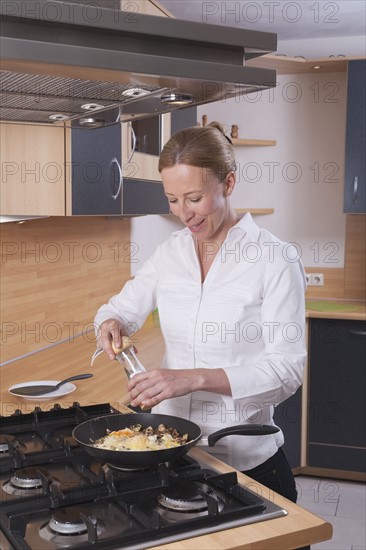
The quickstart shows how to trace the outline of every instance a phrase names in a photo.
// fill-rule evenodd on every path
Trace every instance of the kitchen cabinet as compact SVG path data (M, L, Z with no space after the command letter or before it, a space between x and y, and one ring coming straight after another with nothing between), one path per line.
M310 328L309 410L308 415L308 465L313 468L327 469L354 472L364 472L366 461L366 423L364 411L364 402L366 390L365 366L366 362L366 321L360 321L325 319L311 319Z
M54 216L65 215L65 178L64 155L64 127L17 124L11 123L0 123L1 179L1 214L11 216Z
M159 155L165 144L175 133L184 128L197 125L197 107L189 107L161 115L157 115L138 119L122 124L122 159L123 157L122 169L123 177L128 177L152 180L161 181L161 176L158 170Z
M169 139L171 135L171 115L168 113L163 115L157 115L127 122L122 124L122 156L123 160L122 169L123 177L131 177L161 181L161 176L158 170L159 155L164 145Z
M173 135L179 131L185 128L197 126L197 107L187 107L185 108L176 110L171 113L171 135Z
M345 168L344 205L344 213L366 213L366 161L365 157L366 143L366 110L365 106L366 86L366 60L348 61L347 90L347 112L346 135Z
M276 70L278 75L289 74L316 74L329 73L346 72L348 57L337 58L333 57L319 58L310 58L306 59L301 57L294 57L286 55L282 55L275 53L271 53L262 56L253 58L246 61L246 65L252 67L266 68ZM314 70L314 66L321 67Z
M169 212L168 202L164 194L162 184L154 179L155 173L143 164L137 164L136 160L132 161L124 156L124 143L125 133L123 124L112 124L105 127L94 129L86 129L78 128L68 129L68 145L67 150L70 157L66 164L70 166L68 188L68 215L126 215L165 214ZM156 165L159 157L155 157Z
M119 123L105 127L93 129L72 128L71 133L71 215L95 215L122 214L121 191L122 180L121 169L121 133Z

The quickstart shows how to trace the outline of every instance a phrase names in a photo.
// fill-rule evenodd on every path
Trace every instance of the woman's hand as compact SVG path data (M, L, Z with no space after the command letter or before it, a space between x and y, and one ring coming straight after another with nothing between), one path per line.
M108 319L99 326L97 337L97 346L103 349L110 359L115 359L115 354L112 347L112 341L117 349L122 347L122 336L124 336L123 329L121 324L118 320L114 319Z
M197 375L194 369L183 369L179 370L161 369L155 369L144 373L133 376L129 382L127 388L130 393L132 406L143 406L146 408L150 408L158 404L163 400L188 394L197 389Z
M142 406L145 408L150 408L169 398L182 396L192 392L201 390L219 393L225 395L231 395L231 388L224 369L181 369L177 370L169 369L155 369L144 373L133 376L129 382L127 388L130 393L132 406Z

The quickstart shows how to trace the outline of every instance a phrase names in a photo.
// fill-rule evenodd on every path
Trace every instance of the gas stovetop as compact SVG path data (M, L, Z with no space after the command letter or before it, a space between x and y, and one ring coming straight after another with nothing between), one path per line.
M273 503L239 485L235 472L221 474L198 462L188 455L172 463L164 463L146 470L126 471L98 461L84 452L72 437L72 430L79 423L95 417L119 413L108 404L81 407L77 402L71 407L63 410L58 404L46 413L37 408L30 414L17 413L0 419L0 549L50 550L63 548L76 549L143 549L166 543L285 515L285 511Z

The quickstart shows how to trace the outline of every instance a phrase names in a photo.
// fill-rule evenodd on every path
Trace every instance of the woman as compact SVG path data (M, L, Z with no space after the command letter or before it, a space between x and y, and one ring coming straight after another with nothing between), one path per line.
M248 422L271 424L274 406L292 395L300 385L306 353L304 342L304 303L305 277L294 247L283 242L267 231L258 227L248 213L240 220L228 200L234 189L236 165L233 146L218 123L209 126L190 128L179 132L168 141L160 155L159 168L171 211L187 227L172 234L141 267L133 281L128 281L121 292L99 309L95 321L98 327L98 343L113 360L112 341L120 348L122 336L130 334L143 325L148 314L158 307L161 327L166 347L162 368L134 376L128 384L132 406L154 407L153 411L188 418L200 425L204 435L226 426ZM281 449L284 434L279 432L273 435L248 437L232 436L225 438L211 450L213 454L296 502L296 491L293 476Z

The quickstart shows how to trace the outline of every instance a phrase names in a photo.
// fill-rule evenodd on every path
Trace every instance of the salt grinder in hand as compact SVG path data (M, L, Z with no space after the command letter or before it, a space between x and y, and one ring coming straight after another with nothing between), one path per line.
M122 348L117 348L112 341L112 348L116 356L116 360L118 360L124 368L129 379L135 375L141 373L146 372L146 370L137 357L135 353L133 348L133 344L126 339L124 339Z

